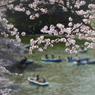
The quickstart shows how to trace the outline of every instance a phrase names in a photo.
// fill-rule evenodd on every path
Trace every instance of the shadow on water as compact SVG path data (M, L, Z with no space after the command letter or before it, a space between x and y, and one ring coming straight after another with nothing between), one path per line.
M19 65L19 63L17 63L11 66L6 66L6 69L10 71L12 73L23 73L24 71L29 72L30 71L34 71L38 68L43 68L43 65L40 65L33 62L32 64L26 65Z
M73 61L72 63L67 62L67 60L66 60L68 56L73 56L71 57L75 58L76 54L71 54L67 52L63 51L66 49L63 46L63 44L59 44L52 48L50 47L46 50L42 52L34 52L34 54L30 56L28 56L28 59L30 59L32 58L34 63L29 65L24 69L22 69L18 68L17 64L11 67L5 67L10 71L16 73L21 73L24 75L20 76L8 76L12 82L13 81L14 81L14 85L11 86L13 90L13 95L95 95L95 89L94 91L95 85L95 65L79 65L81 66L74 65ZM30 77L35 77L38 73L40 76L40 78L45 77L46 79L51 78L53 79L51 80L48 81L50 85L47 87L42 87L34 85L28 82L27 78ZM41 58L43 58L45 54L49 54L48 55L50 58L53 53L55 56L56 57L60 55L62 59L62 62L60 63L48 62L50 63L43 62L42 63ZM95 52L92 50L88 50L87 52L83 54L79 53L77 54L81 57L79 58L89 57L91 61L92 60L95 59Z

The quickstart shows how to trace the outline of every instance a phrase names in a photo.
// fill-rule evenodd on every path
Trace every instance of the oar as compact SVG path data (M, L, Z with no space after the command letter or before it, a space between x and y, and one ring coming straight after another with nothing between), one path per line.
M28 82L28 80L29 79L25 78L25 82Z
M59 76L55 76L53 77L45 79L48 80L52 80L52 79L57 77Z
M27 82L28 82L28 80L24 81Z
M52 80L54 78L49 78L44 80L48 81L46 80Z

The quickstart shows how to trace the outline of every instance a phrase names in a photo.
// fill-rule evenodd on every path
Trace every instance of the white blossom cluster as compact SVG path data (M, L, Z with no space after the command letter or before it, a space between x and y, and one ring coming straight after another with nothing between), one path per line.
M78 8L78 9L82 6L86 4L86 2L82 0L83 1L79 0L76 0L74 7Z
M8 22L6 18L3 18L3 20L2 18L0 22L3 24L4 28L8 31L8 33L3 31L2 30L1 35L4 35L4 37L8 37L10 33L11 36L15 36L17 41L20 42L21 42L21 40L19 36L19 33L17 28L15 28L13 24L8 24ZM24 36L27 34L24 32L22 32L21 35Z
M0 87L4 88L2 87L8 87L14 83L9 81L9 80L4 78L3 76L1 79L0 77Z
M22 76L22 74L14 73L12 73L5 68L6 67L0 66L0 73L6 73L10 75L15 75Z
M8 88L4 89L0 89L0 94L3 95L11 95L11 93L12 89L6 89Z
M58 23L54 26L53 24L49 26L45 25L41 30L42 33L46 33L50 35L58 36L62 36L61 38L55 39L54 40L46 39L42 36L40 36L37 40L31 39L30 38L30 42L31 46L29 50L29 51L31 55L34 48L38 49L38 51L43 51L43 49L47 49L48 46L53 46L53 43L64 42L67 47L73 44L72 49L67 48L66 51L70 51L70 53L77 53L77 49L80 46L76 45L76 42L74 38L77 36L79 40L86 39L88 41L92 41L92 42L88 44L86 41L85 45L88 47L86 48L95 48L94 46L95 44L95 37L94 39L95 33L95 29L94 27L90 25L91 21L95 21L95 4L90 4L88 5L88 9L86 10L81 9L81 5L82 6L86 4L86 1L82 0L74 0L72 1L67 0L67 2L66 2L62 0L49 0L49 2L44 0L33 0L30 4L26 5L29 7L24 7L23 4L23 2L27 2L29 0L21 0L19 4L15 6L12 2L11 4L11 0L7 6L10 10L18 11L20 12L24 12L29 16L30 20L35 20L35 18L39 18L40 15L48 13L48 11L49 11L47 7L44 7L41 5L50 4L54 5L52 4L58 3L58 6L61 6L63 11L68 11L68 9L72 11L71 12L75 14L79 17L80 23L73 23L73 18L71 16L67 18L69 22L67 27L64 25L60 23ZM21 42L20 35L19 37L20 33L18 31L12 24L8 24L8 21L4 18L0 18L0 22L1 20L5 28L9 30L8 32L12 35L10 36L15 36L17 41L20 42ZM5 31L0 33L6 37L8 36ZM38 46L42 43L44 43L44 47L42 47ZM24 32L22 32L21 35L24 36L27 34ZM10 31L11 27L14 30ZM41 4L40 7L37 5ZM63 38L64 34L66 34L65 37L64 36ZM12 0L13 3L14 0ZM13 42L13 40L10 41ZM72 2L72 6L71 3L71 2Z

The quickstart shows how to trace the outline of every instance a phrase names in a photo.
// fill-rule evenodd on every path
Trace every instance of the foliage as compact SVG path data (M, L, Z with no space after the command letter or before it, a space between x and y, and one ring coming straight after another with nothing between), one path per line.
M70 53L77 53L77 50L80 46L76 44L76 37L81 40L84 39L88 41L83 44L89 48L95 48L95 37L94 39L95 34L95 30L94 25L92 22L95 18L95 7L94 1L74 0L33 0L35 1L27 0L6 0L6 3L5 1L1 1L3 2L1 6L5 6L4 5L11 10L14 15L14 13L18 14L18 12L22 15L21 17L19 16L16 15L17 20L16 18L15 20L18 21L18 26L19 25L24 26L29 26L29 30L33 32L35 35L36 27L35 29L36 25L38 28L39 24L40 23L35 23L35 22L42 20L41 17L50 16L48 20L44 19L45 20L41 22L40 21L41 32L44 33L51 35L61 37L59 38L53 39L51 40L50 38L46 38L42 35L36 39L31 38L30 40L30 44L31 46L29 50L30 54L32 54L32 50L36 48L39 51L43 51L43 49L47 49L48 45L52 47L54 43L63 42L64 42L67 47L72 45L72 49L66 48L66 51L70 51ZM15 36L17 41L20 42L21 42L20 36L19 35L25 36L27 32L22 32L20 33L18 29L13 26L13 25L8 23L7 19L2 16L1 19L1 25L3 26L4 30L4 31L0 33L6 37L10 34L11 36ZM23 19L22 17L23 15L24 16L27 18L28 22L26 21L22 23L20 21L24 20ZM64 17L62 19L59 15L59 19L57 16L58 13L63 13L61 14L63 15L59 14L60 15ZM13 22L15 21L11 19L8 20ZM56 19L53 21L52 21L54 18L55 15ZM43 47L40 47L42 43L43 45L44 43ZM49 22L47 24L47 20L51 22ZM31 24L33 21L34 23L34 24ZM21 19L18 19L18 18L22 18ZM17 24L15 25L17 27ZM87 42L90 41L92 42ZM41 24L42 22L42 26ZM13 41L12 39L11 41ZM25 15L26 13L26 16Z

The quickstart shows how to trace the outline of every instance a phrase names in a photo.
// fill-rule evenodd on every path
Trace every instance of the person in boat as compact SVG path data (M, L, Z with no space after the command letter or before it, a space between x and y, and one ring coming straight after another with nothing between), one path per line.
M72 57L67 57L68 60L72 60Z
M90 59L86 58L86 62L90 61L88 60Z
M45 78L42 78L43 81L41 82L45 83L46 82Z
M77 55L76 54L77 63L80 63L80 57Z
M77 54L76 57L77 60L80 59L80 58Z
M81 49L82 50L84 50L84 46L82 44Z
M80 63L80 57L77 55L76 54L77 63Z
M37 75L35 80L37 81L41 81L39 79L39 75Z
M48 59L48 55L46 53L45 58Z
M51 58L54 59L54 55L51 55Z
M58 56L57 59L60 59L60 56Z
M24 57L24 61L26 62L27 61L27 57Z
M70 57L67 57L68 60L70 60Z
M46 82L45 78L41 78L43 79L41 81L38 74L35 79L36 81L44 83Z
M80 59L79 60L78 58L77 63L80 63Z
M72 57L69 58L72 59Z
M45 78L43 78L38 82L45 83L46 82Z
M24 57L20 62L20 64L25 64L23 63L27 61L27 57Z

